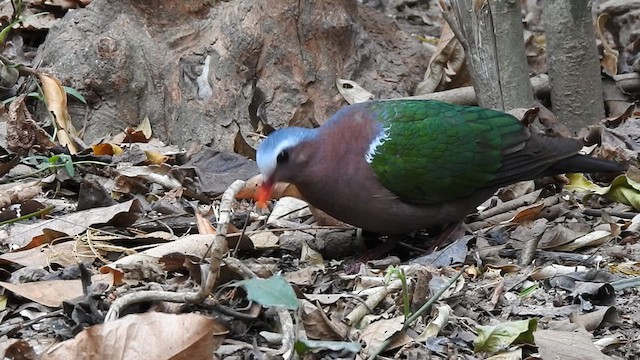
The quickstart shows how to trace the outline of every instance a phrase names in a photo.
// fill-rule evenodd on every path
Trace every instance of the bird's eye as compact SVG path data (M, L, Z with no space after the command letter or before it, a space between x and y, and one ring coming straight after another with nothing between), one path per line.
M276 161L277 161L277 164L283 164L287 162L289 158L289 154L288 151L284 150L278 154Z

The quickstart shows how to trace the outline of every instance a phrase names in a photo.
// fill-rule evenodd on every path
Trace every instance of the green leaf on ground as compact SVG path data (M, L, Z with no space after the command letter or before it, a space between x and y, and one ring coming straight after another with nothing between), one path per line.
M299 303L292 286L282 276L276 275L267 279L255 278L237 282L236 285L244 287L247 293L249 299L265 307L278 306L291 310L295 310L299 307Z
M502 323L495 326L477 326L478 335L474 342L474 351L478 352L482 351L492 354L508 348L513 345L523 343L534 344L534 338L533 333L536 329L537 325L537 319L532 319Z
M590 181L582 174L567 174L567 176L570 181L565 187L565 189L587 191L591 193L605 196L608 200L619 202L628 205L633 206L636 210L640 210L640 182L633 180L626 175L620 175L613 180L610 186L602 187Z

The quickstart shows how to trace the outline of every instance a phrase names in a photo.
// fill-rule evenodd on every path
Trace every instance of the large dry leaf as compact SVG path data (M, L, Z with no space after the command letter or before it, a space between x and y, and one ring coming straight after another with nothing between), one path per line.
M117 169L119 177L130 178L136 178L141 179L161 185L164 189L177 189L182 187L182 183L174 177L172 172L173 167L164 163L159 165L139 166L134 166L124 167ZM120 180L116 178L117 187L113 190L124 193L129 193L121 188Z
M105 360L138 359L166 359L179 360L212 359L214 352L222 342L227 329L212 318L194 314L180 314L180 315L151 312L150 313L130 315L118 320L97 325L88 328L79 333L75 338L65 341L50 348L41 355L41 359L53 360L58 359L96 359Z
M589 359L593 360L608 359L612 359L601 352L593 345L590 334L583 330L575 332L552 330L537 330L534 334L535 341L542 359Z
M113 273L116 278L123 274L120 268L129 265L155 265L159 264L159 260L163 257L170 254L181 254L189 257L198 258L203 258L207 256L207 251L215 239L215 235L207 235L193 234L169 243L162 244L154 248L124 257L110 264L100 267L100 273ZM221 249L221 253L226 253L229 249Z
M15 284L0 282L0 286L16 294L46 306L51 307L59 307L62 303L62 301L77 298L83 294L81 280L57 280L43 281Z
M324 312L321 307L315 305L308 301L304 300L302 302L303 306L303 310L301 314L302 320L306 334L310 339L329 340L344 340L344 334L347 334L346 329L342 330L336 329L336 324L332 324L331 322Z
M360 339L360 341L364 341L366 345L362 355L368 356L380 347L384 341L395 335L399 335L405 338L404 340L395 341L387 347L387 350L394 348L397 342L401 343L405 341L412 341L406 334L399 332L402 329L404 321L404 316L399 316L394 318L377 321L367 326L362 332Z
M33 181L33 182L14 184L9 188L5 188L4 186L0 187L0 208L4 208L12 204L20 203L30 199L34 198L42 192L42 187L40 181Z
M281 197L269 215L267 222L268 224L272 224L280 220L288 220L296 222L301 222L300 220L311 215L308 204L304 201L293 197Z
M134 129L129 127L124 131L125 136L122 143L144 143L148 142L152 135L152 131L149 119L146 116L141 122L138 127Z
M445 22L443 26L440 39L436 51L432 56L423 80L417 87L416 91L416 95L424 95L435 91L444 89L451 80L459 74L463 77L466 77L466 71L461 71L464 65L464 49L447 23ZM467 79L456 82L459 83L465 83Z
M619 52L611 47L604 34L605 25L609 17L608 13L603 13L598 16L596 24L596 34L598 38L601 42L603 47L603 53L601 61L601 65L605 73L611 76L617 75L618 71L617 66L618 62L618 58Z
M10 263L17 264L28 267L38 267L43 268L52 264L58 264L64 266L69 266L77 264L79 260L87 261L92 259L91 256L96 257L92 252L88 245L79 244L74 241L67 241L62 243L50 244L44 244L27 250L10 252L0 255L0 264L5 263Z
M440 333L441 329L449 323L449 319L453 311L450 306L445 304L441 306L437 307L438 315L429 322L423 331L416 339L416 341L425 342L430 338L435 337Z
M93 145L91 147L94 155L111 155L109 156L117 155L121 155L124 151L121 147L115 144L109 143L103 143L99 144Z
M250 160L240 155L228 152L220 152L208 147L207 147L192 156L188 162L177 169L183 177L194 179L193 185L197 193L202 193L213 196L221 194L234 182L239 179L246 180L259 173L259 170L255 161Z
M73 126L67 107L67 95L60 81L54 77L40 72L38 76L41 82L47 109L54 115L58 138L62 146L66 146L71 154L76 154L80 149L79 144L74 140L78 133Z
M13 293L43 305L50 307L60 307L63 301L71 300L79 297L83 295L82 283L80 279L72 280L53 280L22 283L14 284L0 281L0 286L5 288ZM110 284L112 280L109 275L98 274L92 277L92 283L102 282Z
M616 236L610 231L602 230L595 230L590 233L575 239L568 243L558 247L554 250L561 251L574 251L581 248L586 247L594 247L607 242Z
M14 247L27 247L37 237L46 234L45 230L52 230L60 234L68 236L74 236L84 231L90 226L95 227L101 224L110 224L116 226L129 226L134 222L142 211L141 205L138 200L131 200L126 202L107 207L95 208L77 212L51 219L40 221L32 225L15 226L11 231L10 236L11 242ZM40 245L42 242L33 245Z

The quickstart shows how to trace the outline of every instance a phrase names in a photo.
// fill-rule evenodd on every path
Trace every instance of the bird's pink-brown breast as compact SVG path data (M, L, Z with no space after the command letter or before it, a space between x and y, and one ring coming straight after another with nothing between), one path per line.
M352 107L340 112L326 124L321 127L316 139L299 145L296 151L303 153L308 160L292 182L296 184L305 199L310 203L339 219L358 226L362 226L362 218L370 215L367 210L370 206L371 199L396 199L395 195L381 185L365 158L371 142L380 134L381 130L379 123L370 118L370 114L365 107Z

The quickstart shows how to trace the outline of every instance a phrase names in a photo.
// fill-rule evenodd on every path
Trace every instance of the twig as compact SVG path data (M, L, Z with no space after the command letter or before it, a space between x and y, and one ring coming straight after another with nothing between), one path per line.
M626 219L633 219L639 213L635 212L631 212L611 211L608 210L605 212L612 216L621 218ZM598 217L602 215L604 211L601 209L593 209L587 208L589 209L584 209L583 212L585 215Z
M539 196L540 196L541 190L538 190L508 201L501 204L492 208L485 210L479 213L476 217L478 220L482 220L490 218L496 215L505 213L512 210L515 210L523 206L527 206L535 203Z
M461 105L478 105L478 99L474 89L471 85L466 87L463 87L426 94L400 98L401 99L426 100L435 100L458 104ZM533 90L537 98L547 98L550 92L549 77L545 74L540 74L530 79ZM395 101L399 99L391 99Z
M586 263L592 265L598 262L590 255L580 254L569 252L560 252L541 250L536 250L534 256L534 257L543 263L551 261L554 262L566 262L578 264L582 264ZM518 249L501 249L498 252L499 257L512 258L522 257L518 254L524 250Z

